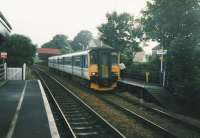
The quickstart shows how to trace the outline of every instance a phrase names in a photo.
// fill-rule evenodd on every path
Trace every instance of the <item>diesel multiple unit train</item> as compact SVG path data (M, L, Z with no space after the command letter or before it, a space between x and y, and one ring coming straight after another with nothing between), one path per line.
M75 76L79 78L83 81L87 82L89 88L99 91L107 91L115 89L117 86L117 80L119 80L120 76L119 58L119 54L112 49L113 48L103 47L95 47L97 48L92 48L81 52L77 52L58 56L49 57L48 61L48 65L50 69L58 70L59 71L64 72L70 75Z

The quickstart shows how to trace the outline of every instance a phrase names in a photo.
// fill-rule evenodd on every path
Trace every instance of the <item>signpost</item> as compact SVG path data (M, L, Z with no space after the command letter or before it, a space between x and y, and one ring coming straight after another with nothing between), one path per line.
M162 81L163 88L165 85L165 71L163 71L163 65L164 55L168 54L167 53L167 50L166 50L161 49L157 50L157 55L160 55L161 64L160 65L160 71L162 75L162 79L163 83Z
M1 52L0 55L1 60L2 59L6 59L7 57L7 52Z
M157 55L166 55L167 54L167 50L159 49L161 50L157 50Z
M0 59L3 59L3 65L5 63L5 59L7 59L7 52L0 52Z

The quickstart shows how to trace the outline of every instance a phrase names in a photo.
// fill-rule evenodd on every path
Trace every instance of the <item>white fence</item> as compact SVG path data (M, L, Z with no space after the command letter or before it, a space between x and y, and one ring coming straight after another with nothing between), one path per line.
M0 64L0 81L3 80L25 80L26 68L26 64L22 65L24 66L20 68L8 68L6 64L6 63L4 64Z
M23 76L22 77L23 72L22 74L23 69L21 68L7 68L7 80L22 80Z
M6 72L7 76L7 80L25 80L26 65L25 63L23 66L24 67L18 68L7 68L7 74Z

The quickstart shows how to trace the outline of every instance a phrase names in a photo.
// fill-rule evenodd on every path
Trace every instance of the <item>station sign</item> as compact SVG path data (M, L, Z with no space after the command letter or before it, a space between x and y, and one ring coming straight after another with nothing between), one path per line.
M0 58L2 59L6 59L7 57L7 52L0 52Z
M161 50L157 50L157 55L166 55L167 54L167 50L159 49Z

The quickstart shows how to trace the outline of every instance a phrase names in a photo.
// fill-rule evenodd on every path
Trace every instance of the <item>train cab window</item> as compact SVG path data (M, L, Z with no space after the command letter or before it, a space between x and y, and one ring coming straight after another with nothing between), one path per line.
M118 62L118 57L117 53L111 53L111 61L112 65L116 65Z
M90 59L90 63L93 64L97 64L97 53L95 52L91 52Z
M85 55L85 68L88 68L88 55Z
M81 58L81 67L86 68L88 68L88 56L86 55L82 55Z

